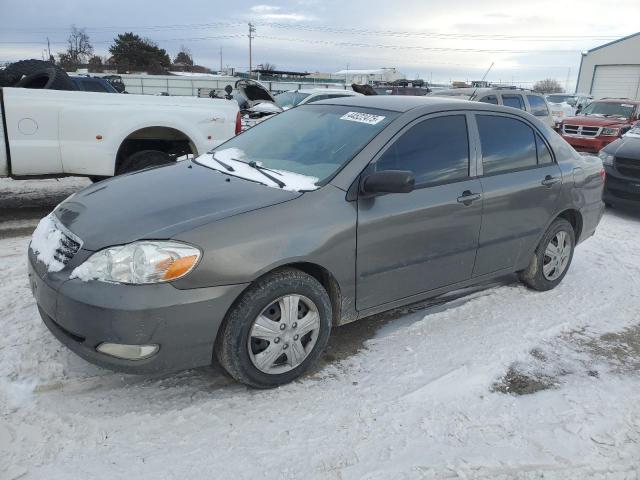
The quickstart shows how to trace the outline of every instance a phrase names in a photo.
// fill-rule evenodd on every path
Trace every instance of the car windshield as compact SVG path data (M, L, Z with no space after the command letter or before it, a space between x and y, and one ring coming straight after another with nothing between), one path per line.
M629 119L633 114L635 105L622 102L618 103L612 102L592 102L581 111L581 115L594 115L608 117L617 117Z
M397 116L397 112L352 106L312 105L302 106L277 115L233 138L213 150L213 156L201 156L197 161L202 165L273 186L280 186L267 178L264 173L274 176L286 184L286 189L299 190L312 190L323 184L348 162ZM232 171L220 164L219 159L235 169ZM246 165L253 167L250 173ZM256 166L262 171L257 173Z
M303 100L310 95L295 91L281 93L275 96L275 101L282 109L291 108L296 106Z
M572 95L549 95L546 97L548 102L555 103L562 103L574 98L574 96Z

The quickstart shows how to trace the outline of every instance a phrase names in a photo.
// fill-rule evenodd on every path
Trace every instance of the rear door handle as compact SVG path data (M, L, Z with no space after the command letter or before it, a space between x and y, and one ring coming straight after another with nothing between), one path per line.
M547 187L551 187L556 184L560 182L560 178L558 177L554 177L550 175L547 175L544 180L542 180L541 184Z
M457 197L457 201L458 203L462 203L467 206L472 204L473 202L478 200L481 199L482 195L478 193L473 193L469 190L467 190L463 192L461 196Z

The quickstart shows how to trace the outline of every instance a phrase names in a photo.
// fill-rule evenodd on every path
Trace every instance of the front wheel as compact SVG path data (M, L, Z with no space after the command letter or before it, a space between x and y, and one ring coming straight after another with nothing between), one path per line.
M282 269L266 276L250 287L230 310L218 334L215 350L218 361L228 373L238 381L256 388L271 388L292 381L300 376L317 361L328 341L332 320L332 310L329 296L324 288L314 277L295 269Z
M521 281L531 288L540 291L545 291L555 288L562 280L566 274L572 259L575 246L575 233L571 224L566 219L558 218L550 225L535 251L527 268L519 274Z

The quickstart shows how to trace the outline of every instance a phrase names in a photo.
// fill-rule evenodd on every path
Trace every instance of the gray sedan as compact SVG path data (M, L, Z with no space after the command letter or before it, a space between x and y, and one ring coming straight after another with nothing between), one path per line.
M61 203L36 229L29 251L29 277L44 323L58 339L86 360L121 371L140 373L181 370L210 364L215 358L236 380L261 389L295 380L316 361L327 344L332 327L516 271L527 286L542 291L556 287L568 271L576 245L594 233L602 215L603 163L596 157L581 157L548 127L526 112L494 105L440 98L382 96L335 99L298 107L270 119L199 158L123 176L90 186Z

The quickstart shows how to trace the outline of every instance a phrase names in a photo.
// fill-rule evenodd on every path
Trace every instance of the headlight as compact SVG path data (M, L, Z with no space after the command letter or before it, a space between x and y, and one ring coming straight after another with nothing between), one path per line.
M564 112L562 111L552 111L552 114L553 116L562 117L564 116Z
M598 156L602 161L604 165L613 166L614 156L605 152L606 151L602 150L598 153Z
M175 280L184 276L190 272L196 264L200 256L200 250L195 247L181 243L170 241L138 241L127 245L110 247L95 253L82 264L73 270L70 278L78 278L84 281L95 280L118 283L133 284L145 284L165 282Z
M601 135L610 136L618 136L620 131L618 128L610 128L606 127L602 129Z

